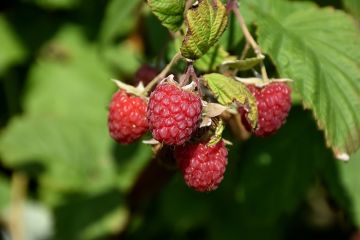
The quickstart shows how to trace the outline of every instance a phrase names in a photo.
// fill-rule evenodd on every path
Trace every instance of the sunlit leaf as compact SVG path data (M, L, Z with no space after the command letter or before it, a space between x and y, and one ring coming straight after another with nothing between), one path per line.
M187 31L185 36L181 47L181 51L182 55L186 58L195 60L199 58L207 52L218 40L221 36L225 29L227 25L227 17L226 10L224 6L221 1L217 0L214 1L210 0L200 0L198 5L189 9L187 13L186 18Z
M294 90L301 95L304 106L312 110L320 128L324 130L327 144L332 147L336 155L353 153L360 145L360 57L360 32L351 18L344 13L330 8L320 9L310 3L290 3L279 0L269 0L265 1L243 1L257 16L257 21L259 41L262 48L273 60L281 76L290 78L294 80L293 84Z
M183 23L183 19L186 1L184 0L148 0L148 3L153 13L158 17L162 24L170 30L173 31L177 31Z
M221 74L213 73L211 74L207 74L203 76L204 79L207 85L221 104L228 105L234 102L240 104L245 107L248 112L247 117L252 127L255 128L257 125L258 112L255 97L248 91L247 87L243 84L231 78L225 76Z

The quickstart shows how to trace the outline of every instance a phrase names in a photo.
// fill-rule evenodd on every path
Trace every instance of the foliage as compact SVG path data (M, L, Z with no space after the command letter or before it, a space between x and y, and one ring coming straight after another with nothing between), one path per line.
M228 16L225 1L201 0L198 5L187 10L186 1L130 0L86 1L78 0L20 0L0 4L0 210L3 226L7 232L11 217L15 214L11 207L16 205L16 192L25 190L16 184L18 173L24 173L27 180L23 207L25 228L23 234L31 239L98 239L125 237L129 239L322 239L344 239L360 226L360 80L360 41L359 20L360 6L356 0L331 1L335 6L328 6L322 1L258 0L239 0L241 13L264 54L261 56L250 50L241 58L246 41L242 31L233 15ZM111 140L107 131L107 106L115 87L110 79L115 78L132 85L136 69L145 62L162 69L177 52L194 61L195 68L218 98L220 103L231 105L234 100L249 107L252 125L256 125L257 114L253 98L242 84L228 76L234 73L241 78L259 78L261 63L265 65L271 78L290 78L296 101L285 126L276 135L262 139L252 137L244 142L234 138L230 128L225 128L224 137L231 141L229 163L224 181L218 190L209 194L195 193L186 187L177 173L152 160L151 147L140 142L127 146L120 146ZM183 73L185 68L181 62L172 68L174 74ZM42 219L48 223L34 226L29 219ZM336 160L350 156L349 164Z

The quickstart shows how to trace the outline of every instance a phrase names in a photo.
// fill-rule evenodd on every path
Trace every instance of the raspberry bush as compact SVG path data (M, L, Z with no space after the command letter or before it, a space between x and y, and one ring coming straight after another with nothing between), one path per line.
M313 0L305 1L283 0L88 0L30 0L0 2L0 239L243 239L247 240L318 239L356 239L360 231L360 153L360 55L359 0Z

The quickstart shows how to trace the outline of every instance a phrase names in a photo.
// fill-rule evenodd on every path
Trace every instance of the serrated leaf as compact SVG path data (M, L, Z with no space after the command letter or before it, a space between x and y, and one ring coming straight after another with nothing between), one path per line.
M148 0L148 3L153 13L158 17L161 22L163 26L167 27L170 31L177 31L181 26L183 22L183 18L184 14L186 0Z
M332 147L335 153L345 153L350 154L360 147L360 43L360 33L352 19L343 12L328 8L320 9L313 4L307 3L291 3L277 0L257 1L247 1L243 2L258 15L257 19L259 42L263 50L271 56L281 76L294 79L293 88L301 95L304 106L312 110L320 128L324 130L328 146Z
M238 60L227 60L222 63L221 67L229 68L234 69L241 71L245 71L253 68L262 62L265 57L263 56L259 56L261 57L246 58L248 59Z
M215 45L205 54L199 59L195 61L195 64L194 64L198 71L199 70L205 72L210 72L215 71L218 67L229 55L229 54L223 47L219 45Z
M227 25L227 17L226 10L224 6L220 0L200 0L198 5L189 9L186 16L187 31L181 46L181 52L184 57L190 59L194 60L199 58L203 55L218 41L225 29Z
M238 103L245 106L248 112L247 117L253 128L255 128L257 124L258 114L257 106L255 97L248 91L247 87L243 84L229 77L227 77L221 74L215 73L207 74L203 76L203 77L206 82L208 87L212 91L219 102L224 105L229 105L236 101Z

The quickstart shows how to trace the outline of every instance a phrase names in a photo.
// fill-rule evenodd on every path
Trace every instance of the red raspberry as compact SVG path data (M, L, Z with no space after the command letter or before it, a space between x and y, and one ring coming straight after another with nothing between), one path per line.
M135 74L135 85L138 85L141 81L145 86L158 75L159 71L155 68L151 67L150 65L144 64L139 68Z
M223 178L227 163L227 156L228 152L223 141L222 140L215 145L210 147L205 144L207 143L201 143L191 144L180 146L175 149L175 156L178 166L182 172L185 181L188 186L198 191L202 192L216 190Z
M166 83L158 85L155 90L151 93L147 113L148 123L154 139L169 145L181 145L190 139L191 135L198 127L199 120L201 116L202 106L200 97L191 92L183 90L178 87L174 84Z
M146 111L147 105L146 101L139 97L127 94L124 90L118 90L113 96L109 107L108 122L109 133L113 139L122 144L128 144L133 142L141 137L148 129L148 125L146 117Z
M258 110L258 129L253 133L257 136L267 136L272 134L276 132L285 122L291 107L291 90L289 86L285 83L279 82L273 82L262 88L257 87L254 85L247 85L248 88L256 98ZM240 113L242 113L242 120L247 130L251 130L250 125L245 116L244 112L240 109Z

